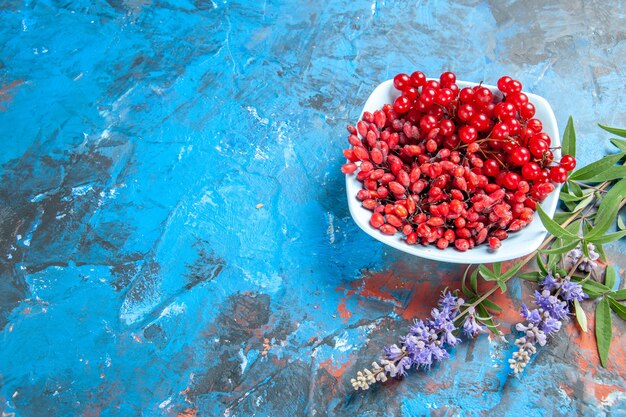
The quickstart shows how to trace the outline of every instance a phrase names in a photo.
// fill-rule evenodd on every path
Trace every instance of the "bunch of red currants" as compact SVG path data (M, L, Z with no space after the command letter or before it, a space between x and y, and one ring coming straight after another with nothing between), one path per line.
M436 245L440 250L452 245L458 250L463 251L487 242L492 249L497 249L509 233L519 231L532 221L536 206L555 190L553 183L564 183L577 162L571 155L564 155L557 164L550 147L551 139L543 130L542 122L535 118L535 107L522 91L522 83L507 76L498 79L497 86L502 95L493 93L490 89L480 85L459 89L453 72L444 72L438 80L429 79L419 70L410 75L400 73L394 77L394 87L402 93L395 101L372 113L366 111L356 126L348 126L350 148L343 152L349 162L342 166L342 173L355 175L364 186L356 196L365 208L372 211L370 225L389 236L402 231L408 244Z

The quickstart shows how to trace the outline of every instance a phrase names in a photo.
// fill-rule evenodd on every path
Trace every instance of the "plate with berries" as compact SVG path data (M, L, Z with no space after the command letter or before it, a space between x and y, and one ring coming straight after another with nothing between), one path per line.
M529 254L540 246L547 233L536 213L537 204L552 218L556 210L560 188L577 163L571 155L561 155L559 131L554 114L548 102L541 96L523 91L522 83L508 76L500 77L496 86L457 80L453 72L445 72L437 79L428 78L420 70L410 74L400 74L376 87L367 100L358 123L348 126L348 140L350 147L343 152L348 161L343 165L350 213L359 227L376 239L401 251L424 258L453 263L476 264L509 260Z

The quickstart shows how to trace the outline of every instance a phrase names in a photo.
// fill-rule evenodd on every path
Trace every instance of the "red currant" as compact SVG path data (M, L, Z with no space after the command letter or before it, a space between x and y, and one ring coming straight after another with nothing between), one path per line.
M475 127L466 125L459 129L459 130L458 134L461 141L465 143L469 143L473 142L477 139L478 135L478 133Z
M482 170L483 174L489 176L493 177L497 176L500 170L500 167L498 162L494 159L491 159L491 158L484 161Z
M510 190L516 190L519 184L520 180L520 176L517 174L513 172L508 172L502 181L502 185L506 188Z
M560 165L568 171L572 171L575 167L576 165L576 161L574 157L570 155L565 155L561 158L560 163Z
M456 83L456 75L452 72L445 72L441 74L440 79L440 83L442 86L446 86L446 87L455 83Z
M473 100L474 94L474 90L471 88L468 87L461 89L459 94L459 98L462 103L471 103Z
M409 110L411 102L407 97L402 95L395 100L393 105L394 109L396 112L401 114L405 113Z
M533 162L527 162L522 168L522 174L523 178L529 181L533 181L537 179L541 174L541 169L539 165L537 163Z
M532 118L534 119L528 119L526 126L534 132L536 133L540 133L542 131L543 127L542 123L540 120Z
M430 115L426 115L421 118L420 123L420 127L424 133L428 132L437 127L437 120L434 116Z
M564 183L567 179L567 171L564 167L560 166L555 166L550 169L550 180L557 183Z
M460 120L468 122L475 113L475 109L470 103L461 105L457 111L457 116Z
M549 149L548 143L544 140L538 137L532 137L529 143L529 149L531 154L536 158L542 158L545 152L547 152Z
M411 74L410 79L411 84L415 87L419 87L423 86L426 82L426 77L424 73L420 71L416 71Z
M439 124L440 133L444 136L448 136L453 134L455 129L455 125L453 121L448 119L443 119Z
M490 134L491 139L501 140L506 139L509 135L509 129L508 124L500 122L502 123L497 123L493 128Z
M507 95L521 92L523 87L522 83L520 81L512 79L506 85L506 90L505 92Z
M509 76L504 76L499 79L498 78L497 85L498 89L502 92L505 93L508 91L506 87L506 85L513 79Z
M454 98L454 94L451 89L447 88L443 87L445 88L440 89L435 100L436 103L442 105L442 106L446 106L450 104Z
M403 91L410 86L410 78L407 74L401 73L395 76L393 81L394 85L395 88L401 91Z
M511 153L509 159L510 163L516 166L522 166L529 162L531 156L530 152L528 148L522 147L516 147Z
M535 107L532 103L528 102L519 108L520 116L524 119L528 119L532 118L535 114Z
M488 105L492 101L493 97L492 93L489 89L484 87L481 87L476 90L474 95L473 100L477 105L482 106Z
M434 89L430 87L424 87L422 91L422 93L419 98L420 101L426 105L431 105L434 101L437 96L437 90Z
M483 113L477 113L472 116L470 120L470 125L474 126L479 132L483 132L488 130L492 127L493 123L490 118L489 118Z
M519 133L521 129L521 124L518 119L512 118L507 120L506 119L505 123L509 129L509 135L515 135Z

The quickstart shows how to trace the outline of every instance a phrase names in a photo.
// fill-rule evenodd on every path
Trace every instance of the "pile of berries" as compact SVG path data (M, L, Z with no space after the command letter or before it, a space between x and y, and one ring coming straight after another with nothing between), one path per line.
M444 72L438 80L429 79L419 70L410 75L400 73L394 77L394 87L402 93L395 101L372 113L366 111L356 126L348 125L350 149L342 151L349 162L343 165L342 173L355 174L363 186L356 196L365 208L372 211L370 224L384 234L393 235L401 231L407 244L436 245L440 250L452 245L461 252L486 242L496 250L509 233L519 231L531 222L538 202L542 202L555 188L554 183L564 183L577 162L567 154L556 164L550 147L551 139L543 130L542 122L534 117L536 108L522 91L522 83L507 76L500 78L496 84L502 96L481 85L459 89L453 72Z

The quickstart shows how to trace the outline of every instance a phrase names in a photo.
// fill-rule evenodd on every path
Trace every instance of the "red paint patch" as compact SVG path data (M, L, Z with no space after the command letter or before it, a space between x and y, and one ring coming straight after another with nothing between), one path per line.
M337 308L339 315L343 320L345 322L346 322L351 318L352 314L352 313L349 309L348 311L346 304L347 298L342 298Z
M562 383L560 383L559 386L565 393L567 395L568 395L571 399L574 393L574 389Z
M197 413L197 409L187 408L179 413L178 413L177 417L195 417Z
M595 396L598 401L606 401L610 393L617 391L621 392L625 392L625 389L616 385L610 385L606 384L596 383L595 386Z
M437 381L432 378L428 377L424 383L423 382L423 387L424 391L431 394L443 390L450 388L451 384L451 382L445 382Z
M8 84L3 84L0 88L0 103L4 102L8 102L12 99L14 95L11 91L16 87L24 83L24 80L16 80ZM6 111L6 107L0 104L0 111Z
M320 367L326 370L329 374L338 379L342 376L350 363L350 361L345 362L338 367L334 365L331 359L325 361L320 363Z

